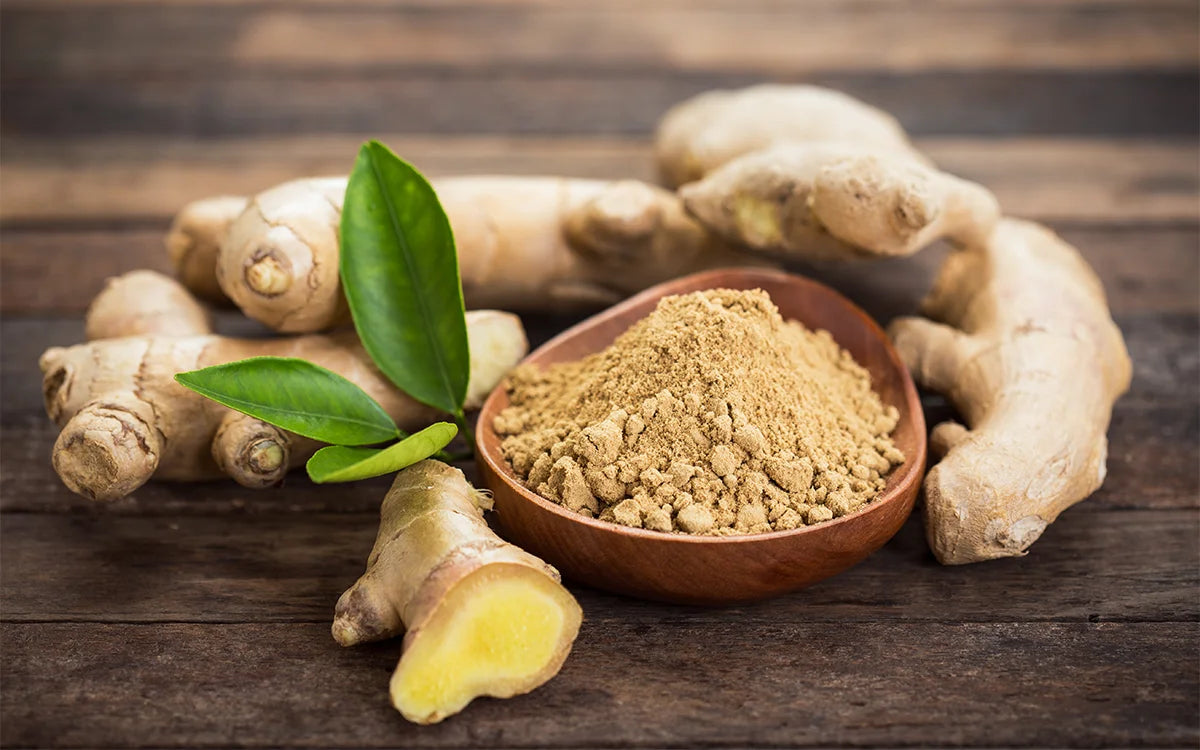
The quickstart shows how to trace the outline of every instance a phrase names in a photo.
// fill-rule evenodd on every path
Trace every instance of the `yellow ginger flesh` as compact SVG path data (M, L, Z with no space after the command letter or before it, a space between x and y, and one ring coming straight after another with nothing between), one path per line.
M344 646L405 634L402 654L390 686L392 705L411 721L432 724L462 710L475 696L509 697L531 691L557 674L571 648L583 617L579 605L561 584L556 570L539 559L500 539L485 523L482 511L491 505L486 494L473 489L460 470L430 459L400 471L382 506L379 532L364 575L339 598L332 630L334 638Z

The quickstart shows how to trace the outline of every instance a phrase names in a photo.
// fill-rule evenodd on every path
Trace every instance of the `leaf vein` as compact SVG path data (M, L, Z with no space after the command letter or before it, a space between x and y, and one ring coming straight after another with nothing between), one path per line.
M408 239L401 226L390 193L386 190L384 178L378 167L374 150L372 148L369 161L373 173L379 185L393 231L405 251L401 254L410 278L417 280L421 279L416 270L412 256L412 249L408 243ZM437 369L440 374L441 383L447 397L447 403L458 403L451 385L451 376L441 347L435 344L432 348ZM435 331L433 313L428 308L428 302L422 294L414 295L421 315L424 331Z
M275 406L258 401L253 401L232 396L194 384L189 384L190 388L202 394L239 411L238 405L289 415L295 415L310 418L322 419L326 421L365 426L377 431L383 431L383 427L377 423L367 421L354 418Z

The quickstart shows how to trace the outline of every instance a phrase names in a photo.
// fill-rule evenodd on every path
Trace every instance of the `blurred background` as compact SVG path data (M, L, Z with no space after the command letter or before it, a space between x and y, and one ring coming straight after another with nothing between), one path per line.
M671 105L699 91L765 81L812 82L839 88L895 114L942 167L992 187L1008 213L1048 221L1088 248L1094 230L1142 233L1141 226L1193 226L1197 216L1197 133L1200 123L1197 3L1192 0L705 0L552 2L544 0L278 2L101 0L7 0L0 11L2 304L4 313L78 313L107 276L139 265L166 269L160 238L171 215L189 200L221 192L249 193L293 177L347 172L360 141L377 136L429 173L492 172L654 178L648 142L658 117ZM1139 241L1138 257L1119 282L1137 285L1148 243Z

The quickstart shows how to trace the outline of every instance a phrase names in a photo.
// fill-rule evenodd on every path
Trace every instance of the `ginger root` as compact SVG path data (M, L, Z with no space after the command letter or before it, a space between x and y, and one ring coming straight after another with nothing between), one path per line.
M462 710L473 698L485 695L504 698L529 692L556 675L568 655L581 623L582 611L550 565L497 537L483 519L483 511L491 507L490 497L470 486L461 471L434 460L425 460L400 472L382 504L380 527L363 576L339 598L331 634L343 646L390 638L405 632L402 655L390 683L391 702L410 721L425 724L437 722Z
M237 216L219 242L220 248L214 269L221 289L246 315L282 332L307 332L324 330L350 321L349 307L340 291L338 255L339 222L346 182L344 178L329 177L295 180L261 192L249 200L244 211Z
M666 185L675 187L698 180L735 158L779 145L799 143L826 143L848 145L876 152L896 153L924 163L925 158L915 150L898 121L889 114L840 92L816 86L762 84L739 90L714 90L698 95L675 106L662 117L656 133L655 154L660 174Z
M1105 477L1106 433L1114 401L1130 386L1131 366L1120 332L1111 319L1101 284L1078 252L1043 226L1005 218L986 244L957 251L947 258L922 311L936 322L919 318L898 319L889 328L897 349L920 383L949 397L968 425L946 422L933 429L933 452L946 454L925 478L925 526L929 544L942 564L959 564L1023 554L1062 511L1096 491Z
M246 207L246 198L238 196L220 196L191 202L177 214L165 239L165 244L177 277L190 292L210 304L228 306L231 302L219 286L215 273L220 240L226 235L230 226Z
M705 226L732 241L781 258L825 260L859 257L909 255L938 239L948 238L959 244L979 243L987 237L999 216L999 205L986 188L929 167L905 155L871 151L852 145L818 143L805 145L785 145L745 155L722 166L698 182L683 186L679 191L688 210Z
M149 479L194 480L228 475L248 488L276 484L288 468L301 464L320 444L283 431L215 403L177 384L172 377L180 372L257 356L302 357L350 379L375 398L403 429L417 429L436 419L439 413L398 392L376 368L353 332L262 340L241 340L214 335L176 336L130 336L47 350L40 359L46 412L63 429L54 446L53 464L62 481L74 492L96 500L123 498ZM519 318L508 313L485 310L467 312L467 328L472 364L467 406L474 409L527 350L527 342Z
M211 322L208 312L180 283L155 271L135 270L107 280L104 288L92 302L85 316L85 334L88 341L137 335L181 336L201 335L211 333Z
M572 311L608 305L644 288L688 272L727 265L762 264L725 245L686 214L674 193L635 181L608 182L550 177L452 177L433 181L455 235L466 306L547 311ZM279 331L302 332L324 330L349 319L338 277L338 228L345 178L316 178L285 183L255 196L224 237L215 272L224 291L248 315Z
M674 107L660 122L655 147L661 173L669 184L678 185L687 210L705 227L732 242L782 259L821 260L908 255L942 237L964 245L986 239L1000 214L993 194L981 186L939 171L913 147L897 121L889 115L841 93L817 87L765 85L734 91L710 91Z

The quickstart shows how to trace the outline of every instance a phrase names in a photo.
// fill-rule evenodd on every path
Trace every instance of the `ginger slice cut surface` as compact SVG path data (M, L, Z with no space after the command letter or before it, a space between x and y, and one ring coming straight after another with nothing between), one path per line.
M531 691L557 672L579 626L578 607L559 585L544 575L517 565L492 565L473 572L444 595L441 605L407 647L391 681L390 690L393 706L412 722L429 723L459 712L474 698L484 696L505 698Z
M435 460L426 460L400 471L382 504L380 529L364 575L339 598L331 635L343 646L389 638L405 632L402 655L390 684L392 705L413 723L432 724L460 711L477 696L509 697L530 691L552 678L561 668L582 623L582 609L560 582L558 571L541 560L498 537L485 522L482 512L491 505L488 495L473 488L460 470Z

